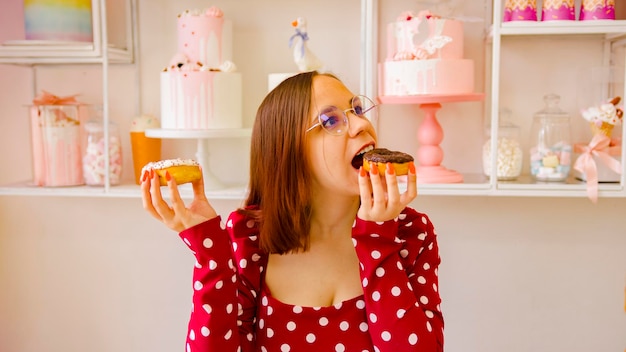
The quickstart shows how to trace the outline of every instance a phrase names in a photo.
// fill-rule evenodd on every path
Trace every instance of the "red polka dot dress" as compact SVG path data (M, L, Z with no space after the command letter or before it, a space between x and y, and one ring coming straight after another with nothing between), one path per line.
M440 260L434 228L428 217L407 207L396 219L380 223L354 219L352 238L359 261L363 295L330 306L312 307L285 304L273 298L264 285L264 273L268 256L258 248L258 229L253 221L234 211L225 224L218 217L181 232L180 236L194 253L196 260L193 276L193 306L189 323L186 352L234 351L288 352L313 351L348 352L385 352L416 351L431 352L443 350L443 319L440 307L437 271Z

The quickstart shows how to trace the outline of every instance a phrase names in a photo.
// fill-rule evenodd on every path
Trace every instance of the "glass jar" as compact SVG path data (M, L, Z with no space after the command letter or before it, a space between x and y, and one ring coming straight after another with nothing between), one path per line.
M85 152L83 159L83 173L86 185L101 186L105 184L105 177L106 173L105 162L105 143L103 123L100 119L95 121L90 121L85 124L86 139ZM122 170L122 154L121 141L117 124L110 122L108 130L109 138L109 185L116 185L120 183Z
M82 154L81 147L81 119L82 107L78 105L35 105L30 107L34 184L38 186L52 187L67 186L75 186L84 184L81 161Z
M545 108L535 114L532 127L530 146L530 171L534 178L539 181L566 181L571 168L572 150L572 146L570 134L570 118L568 113L560 109L558 105L560 100L560 96L555 94L549 94L544 96Z
M521 173L523 161L523 152L520 142L520 128L510 121L511 112L507 109L503 109L500 113L498 131L496 165L496 175L498 180L504 181L517 179ZM490 177L492 156L491 151L491 128L489 125L486 130L487 139L483 146L483 170L485 175Z

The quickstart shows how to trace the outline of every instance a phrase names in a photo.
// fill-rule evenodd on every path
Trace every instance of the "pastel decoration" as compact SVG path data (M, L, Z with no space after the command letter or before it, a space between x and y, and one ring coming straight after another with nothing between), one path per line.
M81 123L86 113L85 106L81 104L75 99L76 95L61 97L44 91L33 100L33 104L30 108L32 147L33 177L33 184L37 186L54 187L80 185L84 183L81 165Z
M615 147L611 146L611 139L605 135L598 134L593 137L589 145L578 146L578 150L581 154L576 161L574 168L586 176L587 184L587 196L595 203L597 202L598 184L599 179L598 174L598 165L596 159L618 175L621 174L621 162L611 155L621 155L621 146Z
M506 0L504 13L503 18L503 22L516 21L537 21L537 11L536 0Z
M44 40L93 42L91 4L91 0L24 0L25 32L27 40Z
M309 38L307 30L307 22L305 17L299 17L291 23L294 28L296 33L291 36L289 42L289 47L293 49L293 58L300 72L304 72L322 69L324 65L321 61L309 48L307 44Z
M575 20L575 0L544 0L542 8L542 21L564 20L568 21Z
M581 5L579 20L615 20L615 0L582 0Z

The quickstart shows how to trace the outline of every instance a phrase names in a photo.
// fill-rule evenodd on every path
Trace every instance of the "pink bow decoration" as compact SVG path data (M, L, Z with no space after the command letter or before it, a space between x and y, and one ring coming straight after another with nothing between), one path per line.
M574 167L577 170L585 174L587 181L587 194L594 204L597 202L598 185L598 174L596 164L594 160L594 156L598 158L604 164L617 174L621 174L621 163L610 155L611 149L617 147L610 147L611 139L604 135L595 135L587 146L583 146L580 150L581 154L576 161Z
M34 99L33 102L34 105L73 105L80 104L76 99L77 94L69 96L61 97L52 94L46 91L42 91L42 94Z

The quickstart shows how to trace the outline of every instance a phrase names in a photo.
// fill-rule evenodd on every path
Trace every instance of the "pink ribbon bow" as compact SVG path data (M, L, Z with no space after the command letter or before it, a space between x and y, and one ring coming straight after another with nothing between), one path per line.
M618 174L621 174L621 163L608 154L611 139L604 135L595 135L589 144L589 145L582 147L581 154L576 161L574 167L577 170L585 174L587 182L587 194L594 204L597 202L598 185L598 176L596 164L594 160L594 156L596 157L612 170Z
M77 94L69 96L61 97L54 95L46 91L42 91L42 94L34 99L33 102L34 105L74 105L80 103L76 99Z

